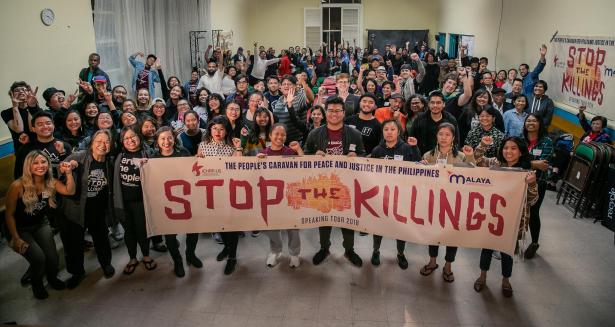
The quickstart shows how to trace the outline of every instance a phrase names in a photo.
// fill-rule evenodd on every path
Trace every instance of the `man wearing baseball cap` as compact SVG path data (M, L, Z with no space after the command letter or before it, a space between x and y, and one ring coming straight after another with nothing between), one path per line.
M384 107L378 108L375 112L375 118L381 123L386 120L395 118L394 119L398 121L404 130L406 125L407 118L407 114L402 113L402 109L404 104L404 100L403 96L399 93L393 93L389 99L389 107Z

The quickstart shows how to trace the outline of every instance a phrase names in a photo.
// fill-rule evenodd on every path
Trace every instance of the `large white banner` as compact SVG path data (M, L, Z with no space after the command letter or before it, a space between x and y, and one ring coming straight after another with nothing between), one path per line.
M602 37L568 36L563 35L554 37L549 50L550 58L547 80L549 84L548 95L554 100L576 108L584 104L592 114L605 116L611 120L615 120L615 37Z
M496 249L506 253L513 253L526 192L525 173L514 171L501 171L484 168L457 168L420 165L402 161L334 156L305 156L301 157L271 157L264 159L252 157L200 158L194 157L180 158L150 159L141 169L148 235L225 231L312 228L322 226L337 226L427 245L434 244Z

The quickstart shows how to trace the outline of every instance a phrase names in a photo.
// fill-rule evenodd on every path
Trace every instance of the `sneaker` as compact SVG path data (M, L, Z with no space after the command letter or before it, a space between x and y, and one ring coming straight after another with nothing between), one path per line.
M111 265L107 265L103 267L102 268L104 275L104 277L108 279L114 276L115 272L115 270L113 266Z
M252 237L256 238L260 236L261 234L261 232L259 231L252 231L251 234Z
M407 269L409 265L407 260L404 254L402 253L398 253L397 255L397 259L399 267L403 270L405 270Z
M174 262L174 273L175 273L177 277L181 278L185 276L185 272L182 259L180 258L177 260L173 260Z
M203 264L201 260L193 253L186 253L186 261L188 265L191 265L195 267L196 268L202 268L203 266Z
M237 261L235 258L229 258L227 261L224 271L225 276L226 275L229 275L233 273L235 269Z
M215 241L219 244L223 244L223 241L221 237L220 233L213 233L213 237L214 241Z
M229 254L227 249L228 248L224 247L221 252L217 255L216 259L217 261L221 261L225 259Z
M330 254L328 247L327 249L321 249L314 255L313 259L313 263L314 265L318 265L322 263Z
M493 258L497 260L501 260L501 255L499 251L494 251L492 255Z
M114 239L119 242L123 240L124 238L124 232L122 227L119 223L111 227L111 235L113 238Z
M32 280L32 291L35 298L40 299L45 299L49 297L49 295L45 288L42 280Z
M119 247L120 243L114 239L110 234L108 238L109 240L109 244L111 249L115 249Z
M526 250L524 254L524 258L527 259L532 259L535 255L539 247L539 244L537 243L531 243Z
M272 252L268 254L266 262L267 267L273 267L277 265L278 263L278 259L280 258L281 254L282 253L274 253Z
M290 256L290 260L289 267L294 268L298 268L300 265L300 258L297 256Z
M158 243L153 243L152 249L157 252L167 252L168 249L167 249L166 245L162 242Z
M48 277L47 279L49 286L56 290L62 290L66 288L66 286L65 282L59 279L55 276L51 276L53 277Z
M85 277L84 275L80 274L75 274L77 275L72 275L66 282L66 286L68 289L72 289L76 288Z
M245 236L245 232L241 231L240 233L239 231L239 238L244 238Z
M374 250L372 254L371 261L372 265L377 266L381 265L380 264L380 254L378 250Z
M353 265L357 267L361 267L362 265L362 259L352 250L346 250L344 255Z

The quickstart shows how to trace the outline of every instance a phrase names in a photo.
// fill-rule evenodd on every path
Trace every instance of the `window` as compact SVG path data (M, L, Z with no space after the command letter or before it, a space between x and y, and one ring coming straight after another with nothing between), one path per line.
M314 49L319 48L322 42L327 43L328 50L333 50L334 43L341 44L342 41L347 42L353 47L355 41L357 46L362 47L362 38L360 35L362 21L361 16L362 5L360 0L323 0L320 8L304 8L304 25L305 45ZM318 37L315 36L318 32Z

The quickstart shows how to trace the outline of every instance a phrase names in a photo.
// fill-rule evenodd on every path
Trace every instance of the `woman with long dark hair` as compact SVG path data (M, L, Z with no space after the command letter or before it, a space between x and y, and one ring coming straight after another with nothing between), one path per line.
M529 227L531 238L531 243L525 251L524 256L527 260L534 257L539 246L539 239L541 227L540 214L540 208L546 194L548 178L547 173L552 160L553 150L553 143L542 123L540 117L535 114L529 114L525 120L523 134L524 139L527 143L528 151L532 159L531 164L532 168L537 170L536 176L538 185L538 201L530 208Z
M255 156L270 145L271 141L269 136L273 124L271 118L269 110L265 108L258 108L253 115L253 120L247 135L241 135L241 144L244 149L244 156Z
M134 126L127 126L122 129L120 136L122 148L115 161L114 187L113 200L116 214L121 215L120 220L124 228L124 240L130 259L122 272L128 276L134 272L139 263L137 256L137 244L139 245L143 257L142 262L147 270L154 270L158 265L149 255L149 242L147 234L140 173L140 169L143 162L153 155L153 150L143 144L140 134Z
M475 158L478 165L485 167L495 166L511 168L531 169L531 157L526 142L522 139L518 137L511 137L504 139L501 146L498 151L496 158L489 158L484 156L485 150L493 141L491 137L485 136L475 151ZM527 192L527 199L522 212L521 219L521 223L519 228L518 239L523 238L523 235L527 229L529 223L531 206L535 204L538 199L538 190L536 180L536 175L534 171L528 172L525 180L528 185ZM513 290L509 280L512 274L513 260L511 254L501 253L502 277L502 292L505 297L511 297L513 294ZM482 249L480 257L480 267L481 271L480 275L473 285L476 292L481 292L486 283L487 273L489 269L492 257L494 251L490 249Z
M237 138L233 138L230 133L229 122L223 117L215 117L209 122L203 142L199 146L197 157L205 157L210 156L214 157L237 156L242 156L243 150L241 147L241 140ZM224 246L223 250L216 257L217 261L221 261L228 257L224 272L227 276L233 273L237 262L236 257L237 247L240 232L222 232L221 235Z
M208 120L209 120L217 116L223 116L225 115L224 106L223 106L225 102L224 101L223 97L219 94L215 93L213 93L208 96L207 103Z
M190 153L176 142L176 135L172 128L168 126L162 126L156 133L156 151L153 157L156 158L183 157L189 157ZM178 278L184 277L185 273L182 256L179 251L179 243L175 234L164 235L166 245L173 261L174 265L174 272ZM198 240L198 233L190 233L186 235L186 261L188 265L192 265L196 268L202 268L202 261L196 256L195 251Z
M421 162L428 165L443 164L451 165L463 163L474 163L473 149L466 145L461 153L455 146L455 141L456 129L454 125L447 122L439 124L436 130L436 135L437 143L435 148L423 154L423 158ZM445 263L442 272L442 276L445 281L450 283L454 281L454 275L452 271L452 264L455 260L458 247L446 246ZM439 245L430 245L428 248L429 257L429 262L420 269L420 274L424 276L428 276L438 268L437 260L439 249Z
M77 150L81 142L88 136L84 127L81 115L77 110L69 110L64 117L63 124L62 126L59 126L59 133L57 133L55 137L68 143L72 148L73 152Z
M189 110L184 113L183 121L185 128L183 132L182 131L178 137L178 140L181 146L185 148L191 155L196 155L200 142L202 141L205 130L200 128L201 121L198 114L195 111Z
M31 277L32 291L35 297L39 299L46 299L48 295L43 283L43 275L46 275L49 285L56 290L61 290L65 288L65 283L57 277L59 269L59 260L53 234L47 216L50 209L56 207L55 193L69 196L75 194L75 185L72 175L72 165L62 162L59 167L59 172L66 175L66 183L61 182L53 177L50 160L44 152L39 150L34 150L25 157L22 176L9 185L6 200L6 224L11 237L10 245L14 251L26 258L30 265L29 272Z

